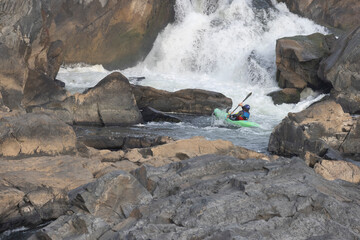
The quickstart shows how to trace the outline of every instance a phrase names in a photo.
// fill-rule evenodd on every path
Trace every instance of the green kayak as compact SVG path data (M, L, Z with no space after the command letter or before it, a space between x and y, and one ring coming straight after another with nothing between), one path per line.
M217 118L221 120L225 120L225 122L235 126L244 127L260 127L260 125L254 122L247 121L243 120L238 121L234 121L228 118L227 119L228 113L217 108L214 110L214 114L216 117Z

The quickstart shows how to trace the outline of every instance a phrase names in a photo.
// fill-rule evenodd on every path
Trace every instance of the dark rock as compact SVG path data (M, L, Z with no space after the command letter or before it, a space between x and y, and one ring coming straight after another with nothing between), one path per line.
M320 61L330 53L329 39L335 39L334 35L325 36L319 33L316 33L308 36L299 36L282 38L277 40L276 49L277 80L281 88L296 88L301 90L307 87L310 87L316 90L321 89L328 91L330 86L318 78L317 73Z
M162 121L171 122L181 122L181 120L180 119L170 115L156 110L156 109L149 107L145 107L140 110L144 121L147 122L158 122Z
M360 77L358 73L360 72L360 32L360 27L357 27L343 35L336 43L336 44L332 49L332 54L321 62L318 74L322 80L327 81L334 88L331 94L336 100L337 102L341 104L345 111L351 113L360 113Z
M78 137L78 141L89 147L95 148L101 150L101 149L116 150L124 149L141 148L145 148L165 144L164 137L157 137L135 136L126 136L128 135L119 136L95 135L88 135L84 136Z
M150 107L163 112L171 112L192 114L211 115L215 108L226 109L232 107L232 100L224 96L223 94L215 92L197 89L187 89L174 92L170 92L149 87L136 85L133 85L132 87L139 108Z
M328 148L326 152L322 157L323 158L327 160L344 160L344 159L339 151L336 150L332 148Z
M271 96L273 100L274 104L291 103L298 103L300 100L300 92L295 88L286 88L281 90L269 93L268 96Z
M46 75L35 71L29 70L29 75L25 87L23 94L22 105L27 107L40 105L55 101L62 101L68 97L67 92L64 88L60 87L54 80L50 78Z
M340 28L340 29L347 30L359 25L360 21L356 14L360 12L360 4L358 0L336 1L338 0L311 0L307 1L299 0L278 0L278 2L284 2L288 7L291 11L302 16L313 20L318 23L329 27Z
M86 145L86 146L98 149L102 149L117 150L122 149L124 145L125 137L121 136L100 136L97 135L93 136L83 136L78 138L78 141Z

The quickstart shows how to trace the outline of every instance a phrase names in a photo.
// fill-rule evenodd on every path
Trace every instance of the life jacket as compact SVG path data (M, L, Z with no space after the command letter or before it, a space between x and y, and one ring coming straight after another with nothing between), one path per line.
M245 111L243 111L243 112L239 117L238 115L237 120L248 120L250 116L250 113Z

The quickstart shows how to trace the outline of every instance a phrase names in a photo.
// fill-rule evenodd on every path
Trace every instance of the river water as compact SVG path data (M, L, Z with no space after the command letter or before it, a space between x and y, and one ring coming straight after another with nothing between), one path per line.
M269 137L273 129L290 112L298 112L324 96L310 91L302 97L302 101L297 104L290 104L274 105L271 99L267 94L279 89L276 82L275 47L277 39L288 36L307 35L316 32L327 33L326 29L309 20L290 13L284 4L269 0L176 0L176 21L165 28L158 36L151 51L145 59L134 67L127 69L118 69L134 84L139 84L169 91L173 91L189 88L196 88L220 92L233 99L234 107L250 92L254 94L245 102L251 105L251 120L260 124L262 128L229 128L219 121L215 121L211 116L189 117L182 123L155 123L139 124L128 129L140 135L164 135L179 139L188 138L194 136L203 136L209 139L223 139L232 141L236 145L242 146L260 152L266 152ZM101 65L89 66L82 64L61 67L57 78L65 82L68 90L72 92L80 92L89 87L93 86L111 72L105 69ZM114 127L105 129L115 135L121 133L123 129ZM131 80L133 77L146 77L141 81Z

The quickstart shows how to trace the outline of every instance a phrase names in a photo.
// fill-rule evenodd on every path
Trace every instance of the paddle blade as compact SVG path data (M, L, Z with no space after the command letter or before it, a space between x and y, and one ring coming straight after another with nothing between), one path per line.
M243 102L252 95L252 92L250 92L245 98L242 102Z

